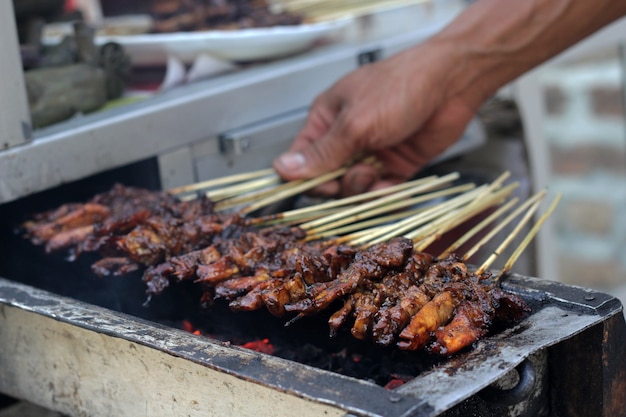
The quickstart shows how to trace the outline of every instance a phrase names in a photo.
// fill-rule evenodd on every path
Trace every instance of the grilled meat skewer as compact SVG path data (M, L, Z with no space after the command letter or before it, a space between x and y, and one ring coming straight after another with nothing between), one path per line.
M489 333L495 323L510 323L522 319L529 311L523 300L487 283L488 274L475 275L461 259L453 255L440 260L416 250L411 239L395 238L364 249L321 241L314 243L305 241L306 233L298 227L254 227L249 220L238 216L214 213L212 201L202 198L185 202L167 194L116 186L111 191L98 195L85 204L70 204L38 216L23 225L27 237L53 251L70 248L74 256L87 251L98 251L105 257L91 267L99 275L117 275L142 269L148 295L157 295L173 284L188 280L200 286L203 292L201 301L207 305L219 299L226 301L233 311L251 311L265 308L274 316L310 316L328 312L331 337L346 328L357 339L407 350L426 349L434 354L447 355L458 353Z

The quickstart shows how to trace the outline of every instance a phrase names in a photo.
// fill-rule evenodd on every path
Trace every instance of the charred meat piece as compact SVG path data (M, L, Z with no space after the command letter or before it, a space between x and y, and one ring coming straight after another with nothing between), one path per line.
M196 241L207 224L200 224L197 219L203 219L210 224L206 216L212 215L213 203L204 197L187 202L183 202L165 192L156 192L116 184L111 190L97 195L84 204L71 203L56 210L38 215L31 221L25 222L22 226L26 236L36 244L45 244L48 252L70 249L70 259L75 259L80 253L104 250L106 256L118 256L114 249L131 251L135 261L142 263L159 261L165 252L187 251L190 245L181 244L189 240L191 246ZM171 223L176 223L184 229L179 233L186 238L170 240L174 236L171 230ZM124 242L123 238L139 227L144 229L128 238L137 242ZM148 254L145 247L138 240L151 245L156 253ZM161 240L166 249L154 244ZM132 252L136 248L140 253ZM212 217L213 223L217 220Z
M301 299L306 295L306 287L302 277L298 274L296 274L288 279L283 281L274 287L262 292L261 297L264 304L268 311L273 315L277 317L282 317L286 312L285 306L288 304Z
M286 306L287 311L309 314L316 313L326 308L337 299L345 295L353 293L365 280L380 280L388 268L397 268L402 266L412 249L412 242L404 238L396 238L385 243L375 245L363 251L357 252L353 261L336 279L312 300L308 300Z
M408 326L403 329L399 335L401 339L397 344L399 348L406 350L416 350L425 346L431 337L433 332L446 323L452 318L454 311L460 300L454 296L452 292L446 291L438 294L415 314L411 320Z
M364 340L370 336L372 324L374 322L374 318L379 309L379 300L376 296L375 292L362 292L351 295L355 298L354 311L355 320L350 333L357 339Z
M48 240L45 246L46 253L56 252L60 250L79 245L90 237L94 229L93 225L89 224L89 225L73 228L72 229L57 233ZM71 256L75 256L73 253Z
M140 265L125 257L107 257L95 262L91 267L95 274L99 276L107 276L112 275L117 276L122 275L139 270Z
M344 305L338 310L329 318L328 322L330 329L330 336L335 337L341 327L345 324L348 319L352 314L354 310L355 301L354 297L349 297L344 301Z
M41 223L25 223L26 235L36 244L41 244L49 240L58 234L97 223L102 221L111 215L111 210L107 207L103 205L95 203L89 203L75 207L72 211L67 211L64 215L57 216L58 213L52 215L53 220Z
M408 324L412 317L426 305L430 301L430 297L425 293L423 289L416 285L410 285L397 288L397 292L390 298L378 312L376 316L372 331L372 335L375 342L380 345L387 346L392 344L402 329Z
M152 32L159 33L186 31L213 30L230 30L259 27L268 27L280 25L299 25L303 20L300 15L286 11L278 12L271 10L267 1L261 0L153 0L150 10L153 20Z
M463 300L456 309L454 317L449 324L436 330L435 335L436 341L429 347L430 351L442 355L451 355L456 353L475 342L486 334L491 323L492 316L478 304L467 300Z
M231 301L250 292L261 283L270 279L271 278L267 271L259 269L254 276L244 276L235 278L218 283L215 287L215 298L222 298Z

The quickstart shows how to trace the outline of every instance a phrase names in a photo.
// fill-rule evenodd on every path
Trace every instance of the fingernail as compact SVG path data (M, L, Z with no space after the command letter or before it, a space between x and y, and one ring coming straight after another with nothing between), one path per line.
M278 162L286 171L297 172L301 170L305 165L306 160L303 154L296 152L292 152L283 154L279 157Z

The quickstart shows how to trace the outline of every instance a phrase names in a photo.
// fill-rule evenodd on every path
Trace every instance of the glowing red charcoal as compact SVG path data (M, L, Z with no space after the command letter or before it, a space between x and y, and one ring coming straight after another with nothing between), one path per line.
M247 349L253 350L259 352L271 355L275 354L275 347L268 341L270 340L266 338L262 339L248 342L242 345L241 346Z

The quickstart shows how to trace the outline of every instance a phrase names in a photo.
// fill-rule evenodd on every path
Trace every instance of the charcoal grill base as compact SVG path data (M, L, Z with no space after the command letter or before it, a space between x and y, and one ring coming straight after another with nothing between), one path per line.
M507 289L520 294L537 305L543 305L521 324L478 343L475 349L443 363L394 390L387 390L375 384L244 349L54 294L0 278L0 392L70 415L117 416L225 415L258 416L303 415L411 416L432 417L465 405L483 389L538 352L548 350L550 357L557 351L561 360L550 362L551 379L560 374L550 401L564 411L571 395L569 378L574 378L585 398L591 400L581 409L595 412L585 415L619 416L625 401L619 390L626 376L624 357L624 320L620 302L608 295L525 277L514 276L505 283ZM575 410L571 413L559 412L559 416L579 416Z
M134 276L99 281L85 275L85 265L67 263L61 258L53 259L33 256L33 245L12 235L10 228L21 217L63 201L80 201L84 195L61 195L52 190L35 198L1 206L0 233L4 253L0 266L0 282L0 391L15 398L24 399L72 416L100 416L243 415L336 415L417 417L481 415L486 417L503 415L503 409L484 401L479 392L530 358L544 354L548 355L549 398L539 402L550 410L559 410L558 417L624 415L626 375L623 306L614 297L583 289L515 275L505 281L504 288L524 297L533 307L533 314L520 325L480 341L473 350L427 370L399 388L389 391L377 384L244 349L157 323L174 322L184 318L186 310L167 305L178 293L153 298L149 309L142 307L144 286ZM531 409L513 410L505 408L509 416L525 416ZM25 270L34 265L44 273L28 274ZM90 196L96 189L75 187ZM190 298L186 306L196 306L197 298ZM131 301L117 298L120 294L131 295ZM146 170L138 169L144 179Z

